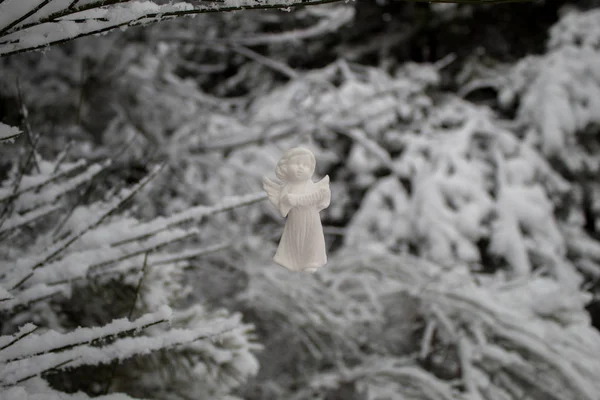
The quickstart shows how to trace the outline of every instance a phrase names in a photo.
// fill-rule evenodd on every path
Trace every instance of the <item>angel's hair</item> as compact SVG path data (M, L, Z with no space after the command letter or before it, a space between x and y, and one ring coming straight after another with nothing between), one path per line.
M289 161L292 157L304 155L308 155L311 163L311 176L314 172L316 167L316 160L314 155L309 149L302 147L295 147L285 152L284 154L278 162L275 171L277 178L283 181L288 181L287 172L287 168Z

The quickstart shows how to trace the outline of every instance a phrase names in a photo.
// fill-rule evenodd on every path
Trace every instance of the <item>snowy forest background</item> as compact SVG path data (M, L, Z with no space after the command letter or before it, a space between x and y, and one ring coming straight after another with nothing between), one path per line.
M358 0L293 8L215 12L252 4L264 7L268 2L253 0L183 3L123 1L100 7L91 0L0 0L0 400L162 399L368 400L600 400L600 7L599 0L554 1L493 5ZM282 151L300 144L311 147L318 159L316 177L331 176L332 204L322 214L330 262L314 275L289 272L271 262L285 222L268 203L260 185L263 176L274 177L274 167ZM172 16L203 9L193 18Z

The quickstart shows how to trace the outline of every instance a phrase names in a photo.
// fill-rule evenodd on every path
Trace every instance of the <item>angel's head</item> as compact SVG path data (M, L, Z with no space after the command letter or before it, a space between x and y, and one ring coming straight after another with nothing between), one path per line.
M290 182L297 182L306 181L310 179L315 171L316 161L314 154L306 148L302 147L296 147L285 152L279 161L276 168L276 175L280 180Z

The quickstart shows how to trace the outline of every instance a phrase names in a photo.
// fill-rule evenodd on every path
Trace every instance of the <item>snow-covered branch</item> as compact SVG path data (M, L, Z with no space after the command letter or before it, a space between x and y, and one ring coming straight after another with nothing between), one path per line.
M19 136L22 133L18 128L10 126L0 122L0 142L4 142L4 141L8 142L13 140Z
M526 281L504 285L495 279L477 275L481 282L476 284L464 266L446 270L413 257L396 256L373 247L368 251L349 250L338 256L317 280L308 278L299 285L296 276L293 281L282 276L274 281L275 273L259 269L248 290L248 302L260 302L263 312L285 310L284 320L303 332L286 331L288 342L305 335L315 345L335 339L343 328L346 347L360 343L364 347L388 344L383 333L373 332L371 337L358 334L366 321L382 320L391 325L417 314L426 325L422 349L409 345L410 352L404 357L394 357L389 349L381 349L381 355L364 357L355 366L315 375L296 398L300 399L311 391L323 391L346 383L354 383L358 391L373 398L389 393L409 393L421 399L450 399L463 398L480 399L510 398L497 395L503 392L527 392L538 391L550 399L572 398L594 400L599 387L595 374L600 365L595 355L600 349L600 337L590 323L582 306L590 297L577 289L566 289L552 279L539 277ZM456 369L450 369L451 360L435 357L442 347L446 354L455 354ZM381 305L388 301L399 312L390 317ZM437 368L446 368L447 380L431 374ZM461 381L461 396L451 384L452 378ZM393 330L393 339L397 342L404 331ZM357 318L361 311L368 311L368 319ZM495 379L500 370L510 379ZM322 291L327 291L328 302L323 302ZM314 321L305 322L312 314ZM338 314L345 315L343 319L336 318Z
M72 196L63 196L83 183L97 178L109 163L90 164L67 162L60 157L54 163L39 158L39 169L12 171L20 180L17 190L10 174L0 187L0 204L15 203L15 207L6 208L5 222L0 231L23 243L17 250L8 240L0 241L0 308L3 314L3 329L11 333L0 337L0 398L23 389L38 378L67 369L104 364L116 366L136 358L185 359L186 376L195 375L193 390L205 392L209 398L219 389L226 392L257 371L257 364L251 352L254 348L247 336L252 327L242 323L240 315L221 312L211 313L199 305L173 310L168 306L187 295L190 289L183 279L185 270L191 266L193 260L224 249L229 243L214 244L177 252L171 249L185 241L197 241L200 231L198 224L188 224L211 215L262 200L262 193L228 199L217 205L195 207L191 211L142 223L138 219L121 215L125 204L141 191L161 171L160 167L154 168L134 185L90 204L80 198L67 218L52 218L52 212L65 208ZM72 301L86 303L76 292L82 290L85 297L91 284L104 286L104 291L124 296L125 314L113 311L98 324L67 329L36 323L23 323L35 308ZM26 225L34 225L44 240L25 241ZM208 369L230 379L226 384L209 381ZM52 388L38 388L46 399L57 393ZM143 316L135 320L129 320L134 312ZM61 223L61 229L57 231L52 223ZM225 342L212 343L216 337ZM145 379L139 375L133 379Z
M31 0L8 0L0 4L0 56L4 56L41 48L75 39L84 36L102 34L115 29L151 24L167 19L188 15L251 9L285 8L299 6L308 6L336 2L341 0L281 0L271 1L247 0L204 1L196 5L185 2L178 2L164 5L160 5L150 1L135 1L123 0L95 1L91 0L74 3L70 0L47 1Z

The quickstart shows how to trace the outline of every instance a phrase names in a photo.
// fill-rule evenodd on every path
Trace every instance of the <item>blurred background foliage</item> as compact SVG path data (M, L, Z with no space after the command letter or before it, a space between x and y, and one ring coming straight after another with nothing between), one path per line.
M5 335L29 320L59 330L101 325L130 314L132 295L140 312L155 311L162 302L181 308L180 323L199 318L228 318L228 312L242 314L245 324L227 340L136 357L122 365L81 367L43 376L58 390L99 395L110 389L142 398L350 399L518 399L597 400L600 338L592 323L599 327L600 223L600 2L596 0L538 2L497 5L435 4L386 0L353 2L294 9L250 11L201 15L69 42L43 51L0 58L0 122L29 130L13 143L0 145L0 180L10 181L31 149L28 137L35 137L35 160L83 160L103 166L90 182L60 197L62 213L3 237L2 258L9 261L44 248L46 232L70 232L95 218L93 204L116 198L122 189L143 183L119 218L152 224L199 206L221 205L223 199L258 192L263 175L271 176L280 151L298 144L311 145L318 158L317 176L331 175L333 204L322 213L331 263L313 277L287 273L271 262L284 223L265 202L193 219L179 229L183 239L161 238L170 255L222 242L226 247L147 274L142 292L120 259L104 277L24 312L11 312L1 327ZM123 228L115 218L98 237L98 250ZM165 166L147 185L143 180L158 163Z

